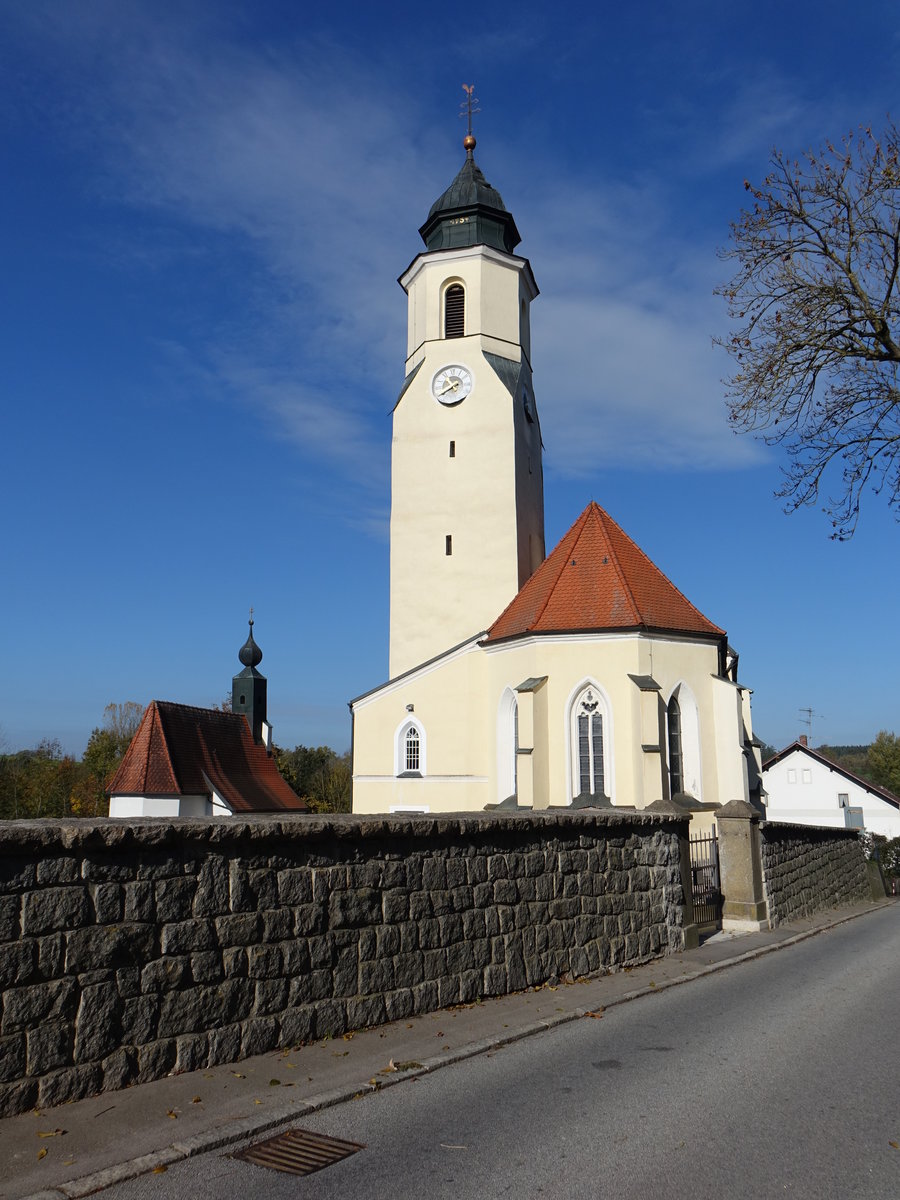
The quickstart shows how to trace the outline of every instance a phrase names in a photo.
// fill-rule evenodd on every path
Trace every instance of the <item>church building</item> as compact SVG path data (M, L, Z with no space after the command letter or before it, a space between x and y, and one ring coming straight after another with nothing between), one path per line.
M737 682L737 660L724 631L696 609L600 506L589 503L550 555L545 558L541 426L533 384L530 309L539 292L529 261L516 253L520 238L514 219L475 162L472 131L465 138L466 161L419 231L425 247L399 278L409 302L405 380L393 412L389 680L352 701L353 810L360 813L473 811L496 806L610 805L641 808L667 798L694 812L758 794L759 752L752 735L749 691Z

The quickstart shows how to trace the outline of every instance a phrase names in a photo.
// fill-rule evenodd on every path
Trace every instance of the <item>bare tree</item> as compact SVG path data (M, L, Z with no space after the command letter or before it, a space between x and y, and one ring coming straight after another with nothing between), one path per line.
M807 152L799 162L773 150L770 173L758 188L744 181L754 203L732 226L732 244L720 254L737 262L736 276L719 289L737 326L731 337L719 340L735 360L736 370L727 382L730 422L737 432L757 432L769 444L782 443L790 458L780 495L788 512L821 499L837 540L853 535L863 494L869 484L900 514L900 293L897 286L900 257L900 132L891 122L880 139L868 128L850 134L838 145L828 143L822 153ZM820 490L838 485L834 495L820 497Z

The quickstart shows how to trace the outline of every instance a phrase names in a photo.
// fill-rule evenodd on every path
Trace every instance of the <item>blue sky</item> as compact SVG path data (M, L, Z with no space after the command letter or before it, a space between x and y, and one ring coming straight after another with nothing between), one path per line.
M590 499L599 501L706 615L727 629L753 696L755 732L778 747L804 731L799 709L813 707L813 742L862 742L899 725L895 692L900 529L875 496L849 544L829 541L830 522L816 509L785 517L776 498L780 454L728 431L721 380L729 365L710 339L727 328L723 303L711 293L729 269L715 257L745 199L743 179L762 180L773 144L795 154L863 123L881 126L894 101L900 54L895 5L819 3L495 4L479 7L154 0L0 0L0 129L6 166L0 194L0 359L6 512L0 618L9 643L0 724L6 750L54 737L78 755L109 701L164 699L207 705L227 695L252 603L278 742L349 745L348 700L387 677L390 410L404 375L406 301L395 279L422 247L416 230L462 163L461 83L476 82L478 162L513 212L542 293L533 310L533 364L544 437L547 543L552 547Z

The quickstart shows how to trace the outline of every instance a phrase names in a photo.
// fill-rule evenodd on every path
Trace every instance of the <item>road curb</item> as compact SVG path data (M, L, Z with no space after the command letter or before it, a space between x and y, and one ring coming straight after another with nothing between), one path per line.
M116 1184L125 1182L195 1156L233 1145L267 1132L294 1119L312 1114L456 1064L592 1015L592 1010L579 1008L570 1012L543 1019L426 1059L414 1069L394 1072L359 1085L337 1089L280 1106L256 1117L248 1117L175 1142L164 1148L21 1198L25 1200L78 1200ZM808 939L891 905L890 898L864 909L766 946L761 946L715 963L707 964L679 977L640 987L611 999L602 1006L605 1010L688 983L741 963L751 961Z

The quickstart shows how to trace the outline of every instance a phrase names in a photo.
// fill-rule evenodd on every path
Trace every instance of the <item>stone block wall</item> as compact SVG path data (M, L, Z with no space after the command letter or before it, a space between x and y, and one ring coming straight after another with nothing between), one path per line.
M564 973L576 976L636 962L682 946L684 913L679 839L687 836L686 820L665 815L574 813L431 818L324 818L0 823L0 1115L7 1115L335 1034L545 982Z
M762 822L760 826L763 882L772 927L793 919L810 916L817 912L871 898L864 852L856 830Z

